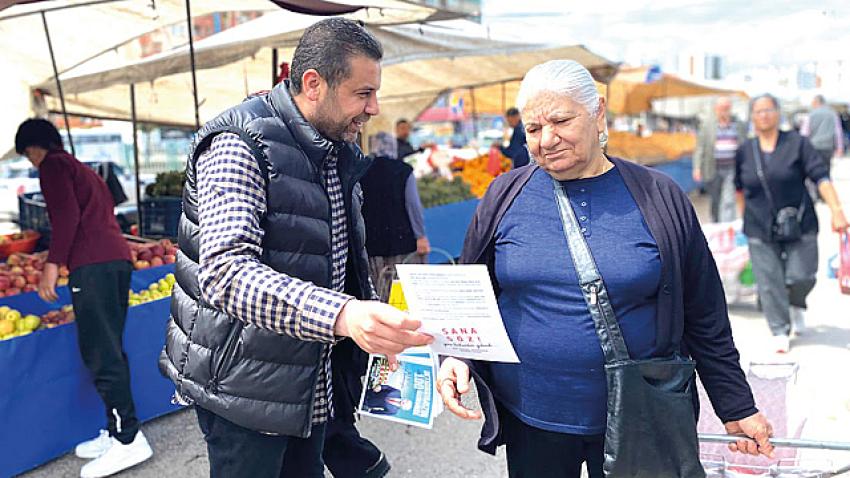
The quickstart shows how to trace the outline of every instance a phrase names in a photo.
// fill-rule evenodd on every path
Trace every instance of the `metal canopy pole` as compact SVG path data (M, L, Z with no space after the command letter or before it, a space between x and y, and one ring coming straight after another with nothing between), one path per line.
M71 134L69 121L63 92L55 59L54 52L47 22L45 12L41 11L41 16L48 46L55 80L61 104L62 112L71 152L72 155L76 156L73 141Z
M472 116L473 134L475 138L477 138L478 130L477 120L478 118L476 104L475 95L475 91L474 87L469 89L471 99L472 107Z
M198 91L197 87L196 68L195 55L193 37L193 25L190 6L190 0L185 0L186 10L188 33L191 70L192 84L194 105L195 121L196 130L200 129L199 108Z
M140 175L139 152L137 130L137 119L135 93L135 85L131 82L130 87L131 117L133 141L133 155L136 198L137 217L139 226L139 235L143 236L142 224L143 226L143 214L141 204Z
M501 83L501 111L503 114L506 110L506 82L502 82L504 83Z
M273 89L276 85L278 77L278 48L272 48L272 82L271 86Z

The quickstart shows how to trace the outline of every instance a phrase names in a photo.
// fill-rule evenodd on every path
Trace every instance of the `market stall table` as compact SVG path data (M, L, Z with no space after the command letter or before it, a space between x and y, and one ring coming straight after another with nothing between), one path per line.
M11 476L35 467L72 450L77 443L97 435L99 429L105 427L104 407L95 389L90 375L82 362L77 343L77 329L75 322L50 329L43 329L28 335L0 342L0 466L0 476ZM138 418L143 421L177 410L178 406L171 403L174 387L171 382L160 375L157 364L164 340L170 305L169 297L131 307L128 312L124 342L131 369L131 382ZM0 299L0 306L6 305L27 314L41 315L71 301L67 286L56 289L61 299L55 304L46 304L33 292ZM173 264L132 272L131 290L147 289L148 285L174 271Z

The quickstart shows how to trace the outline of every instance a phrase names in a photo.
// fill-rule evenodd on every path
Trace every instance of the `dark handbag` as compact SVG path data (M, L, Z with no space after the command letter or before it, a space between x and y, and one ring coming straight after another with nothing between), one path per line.
M752 147L754 156L757 175L763 188L771 210L772 218L771 231L770 229L771 240L782 243L793 242L799 240L802 236L801 222L805 204L806 193L804 193L799 208L795 207L784 207L777 210L768 184L764 172L763 161L757 139L752 139Z
M106 184L113 199L114 206L117 206L127 201L128 199L118 178L114 171L114 169L111 162L102 162L98 167L97 171Z
M694 403L695 383L695 361L676 355L669 357L645 359L631 359L612 307L607 290L579 226L565 191L556 180L555 191L563 226L576 272L604 354L608 397L603 470L607 478L702 478L706 476L699 459L699 454Z

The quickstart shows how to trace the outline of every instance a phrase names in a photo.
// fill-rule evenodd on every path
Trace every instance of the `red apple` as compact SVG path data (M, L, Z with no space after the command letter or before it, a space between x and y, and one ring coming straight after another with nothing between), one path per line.
M152 252L149 249L139 250L138 257L139 261L150 261L150 260L153 256Z
M7 289L11 286L11 280L6 276L4 276L0 275L0 291L3 291Z
M13 254L7 259L7 263L11 266L15 266L21 263L22 261L21 257L17 254Z
M19 275L14 277L12 281L12 285L16 288L23 288L27 283L27 279L23 276Z
M19 266L14 266L10 269L9 273L13 275L20 275L24 273L24 269Z
M6 296L11 296L16 295L21 293L21 289L19 288L13 287L6 290Z
M171 254L168 254L163 257L163 259L165 264L170 264L175 263L176 259L176 256Z
M145 269L150 267L150 263L148 261L144 260L137 260L134 265L137 270L141 269Z
M165 248L165 255L172 255L176 256L178 249L177 247L172 246Z
M31 273L26 275L26 280L28 284L36 285L39 283L40 279L40 274L36 272Z
M37 285L35 284L28 284L23 288L23 292L29 292L36 291L37 289Z
M151 267L155 267L160 266L164 264L163 258L158 256L154 256L150 261L150 265Z
M151 246L150 250L153 256L158 257L162 257L165 253L165 248L160 244L153 244L155 245Z

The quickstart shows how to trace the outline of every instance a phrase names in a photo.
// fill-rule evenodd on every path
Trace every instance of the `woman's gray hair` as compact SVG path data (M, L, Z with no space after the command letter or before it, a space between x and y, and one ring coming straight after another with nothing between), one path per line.
M571 60L552 60L535 66L528 71L521 83L516 102L517 108L522 111L530 99L542 92L551 92L568 97L582 105L594 118L598 112L599 95L593 78L589 71L578 62Z
M397 159L397 142L394 136L386 132L381 131L370 137L369 142L370 153L377 157L388 157L393 159Z

